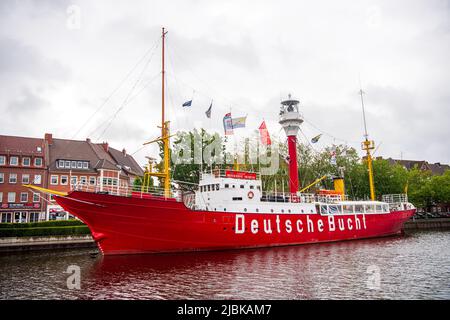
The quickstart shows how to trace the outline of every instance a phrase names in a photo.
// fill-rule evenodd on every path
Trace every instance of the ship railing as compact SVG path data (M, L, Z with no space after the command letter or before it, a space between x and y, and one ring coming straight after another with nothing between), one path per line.
M165 192L163 188L156 187L142 186L128 186L106 185L102 185L92 184L81 182L71 185L71 189L76 191L80 191L96 193L101 193L122 196L140 198L160 197L165 198ZM177 201L181 201L181 193L176 190L171 190L170 195L170 199L175 197Z
M397 203L406 203L408 202L408 198L407 194L385 194L387 195L382 195L382 201L390 204Z
M300 193L294 194L283 192L278 192L266 191L262 193L261 201L276 202L288 202L297 203L295 202L310 203L320 202L325 203L336 203L343 200L342 195L318 195L311 193Z
M382 201L388 203L391 211L398 211L414 209L415 208L412 204L408 202L408 199L407 194L389 194L385 195L382 195Z

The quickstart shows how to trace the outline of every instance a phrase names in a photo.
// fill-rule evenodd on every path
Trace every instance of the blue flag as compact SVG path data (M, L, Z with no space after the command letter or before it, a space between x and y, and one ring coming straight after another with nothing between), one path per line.
M212 103L212 101L208 109L205 113L207 117L207 118L211 118Z
M182 104L182 107L191 107L192 101L191 99L190 101L186 101L186 102Z

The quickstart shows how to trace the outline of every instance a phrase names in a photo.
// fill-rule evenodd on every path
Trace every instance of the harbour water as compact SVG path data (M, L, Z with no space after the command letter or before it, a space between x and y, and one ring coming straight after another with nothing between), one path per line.
M0 299L450 299L450 231L427 231L386 238L335 243L261 249L241 250L220 252L102 257L94 254L95 249L58 250L10 254L1 254L0 259Z

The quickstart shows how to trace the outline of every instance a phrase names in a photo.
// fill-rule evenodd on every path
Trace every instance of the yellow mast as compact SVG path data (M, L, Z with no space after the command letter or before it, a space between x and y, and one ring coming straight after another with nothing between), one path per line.
M366 122L364 105L363 96L364 93L361 88L359 94L360 92L362 107L365 133L364 138L365 136L365 141L362 142L362 150L366 150L366 154L368 169L369 177L370 197L373 202L375 199L375 192L373 174L372 159L371 152L375 147L374 141L368 139L368 136Z
M158 141L163 141L163 151L164 155L163 164L164 166L162 172L149 172L148 175L163 178L164 182L164 195L166 198L170 197L170 170L169 159L170 157L169 152L170 136L169 125L169 121L165 121L165 36L167 32L163 26L162 31L162 90L162 108L161 131L161 137L152 141L144 143L144 145Z

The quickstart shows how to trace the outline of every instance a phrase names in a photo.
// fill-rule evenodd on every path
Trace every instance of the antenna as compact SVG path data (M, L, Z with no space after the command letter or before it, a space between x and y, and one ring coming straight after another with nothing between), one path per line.
M366 93L362 90L362 86L360 77L359 76L359 80L360 88L359 93L361 98L361 102L363 115L364 131L365 132L364 136L366 140L368 139L368 135L366 122L365 109L363 95Z
M365 112L363 96L364 92L363 92L361 84L361 80L359 79L360 84L360 88L359 92L361 99L362 109L363 113L364 127L365 132L364 136L366 140L362 142L362 149L366 151L367 162L368 168L369 177L370 197L373 202L375 199L375 191L373 174L372 159L371 150L375 150L375 145L373 140L368 140L368 134L367 130Z

